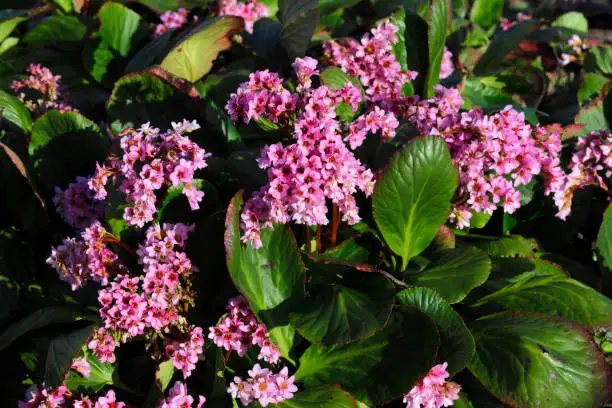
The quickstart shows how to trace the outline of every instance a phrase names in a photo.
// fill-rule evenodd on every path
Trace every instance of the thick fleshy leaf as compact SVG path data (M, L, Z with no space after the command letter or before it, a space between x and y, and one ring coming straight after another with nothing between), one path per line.
M430 317L436 324L440 334L439 361L444 361L448 362L448 370L451 376L460 371L468 365L475 351L475 344L471 333L461 318L444 299L444 298L432 289L419 287L402 290L397 295L399 302L406 305L416 307Z
M175 368L172 359L169 359L159 364L155 376L160 388L162 392L166 392L165 391L169 385L175 371Z
M612 116L610 113L612 101L612 92L610 92L610 82L608 82L601 91L599 95L590 102L582 107L576 115L574 120L578 124L584 124L586 125L581 131L577 133L577 136L583 136L592 131L607 129L611 127Z
M278 15L281 26L281 30L280 43L287 52L291 59L303 56L306 52L310 43L312 36L319 21L318 0L279 0L279 10Z
M317 259L334 259L340 261L362 263L367 263L370 254L367 248L360 243L360 235L349 239L330 249L318 254L313 254L311 255Z
M469 325L476 342L476 353L468 368L490 392L502 401L512 406L557 408L578 407L599 407L608 397L607 363L590 335L583 327L562 318L536 313L503 312L478 319Z
M608 75L612 74L612 48L608 46L597 46L590 49L588 54L585 60L585 69L588 71L598 71L604 74Z
M435 93L433 86L439 83L439 76L446 38L448 25L448 4L447 0L432 0L428 14L428 41L429 67L425 81L425 87L423 93L428 97L432 97Z
M24 42L33 44L54 43L69 41L78 41L82 40L88 28L74 16L69 16L55 15L44 20L27 33L23 39Z
M512 235L495 238L494 237L472 240L470 240L469 243L481 249L492 257L501 258L520 256L533 256L534 243L527 239L519 235Z
M74 181L75 175L89 175L95 170L95 163L104 160L108 141L101 133L97 125L77 112L67 112L61 113L56 110L50 110L35 121L29 145L29 151L32 162L41 180L46 188L50 190L55 186L64 186ZM75 151L80 153L74 156Z
M0 90L0 110L2 119L4 119L12 123L28 133L32 130L32 121L30 113L22 102L16 97L4 91Z
M394 13L388 18L390 23L395 26L398 27L398 31L396 31L397 41L393 43L392 48L394 54L396 59L399 63L403 71L408 69L407 59L406 40L406 13L403 7L398 11Z
M45 369L45 382L46 386L54 388L58 386L63 382L65 374L67 373L73 360L85 342L91 334L95 327L91 325L70 333L58 336L51 341L47 354Z
M491 268L491 261L487 255L482 251L473 247L462 247L458 248L446 249L438 252L435 259L424 269L417 274L409 277L411 283L418 286L422 286L432 288L438 292L450 303L456 303L464 299L471 290L483 284L488 278Z
M184 40L175 46L161 62L161 67L170 73L194 83L208 73L219 53L230 48L232 37L243 29L244 23L241 18L233 16L222 16L200 23L189 32Z
M419 254L431 243L438 229L448 218L452 198L458 185L458 177L457 172L451 161L450 154L445 143L441 138L429 136L415 139L393 157L376 185L373 197L373 216L386 242L395 253L402 257L404 268L411 258Z
M497 70L500 66L505 56L530 34L537 29L538 23L534 21L522 21L509 28L507 31L503 31L492 40L488 47L486 52L481 56L473 70L474 74L478 76L485 75Z
M317 387L310 388L303 390L299 390L295 393L293 398L284 401L274 406L279 408L357 408L357 404L354 398L347 392L343 390L340 386L334 385L325 385Z
M588 31L588 21L584 15L579 12L573 11L561 15L554 20L551 25L561 27L567 28L573 30L582 32L586 34Z
M127 56L132 48L133 36L137 31L141 22L141 18L139 14L125 6L114 2L107 2L100 10L98 14L101 26L99 33L100 37L116 51L122 56Z
M488 27L499 22L502 15L504 4L504 0L475 0L470 12L470 19L472 22L484 27Z
M393 307L395 290L394 285L381 275L354 270L347 273L336 274L342 278L336 278L332 284L325 285L301 303L296 311L290 314L290 321L300 334L312 343L325 348L348 343L373 335L385 325ZM328 265L330 275L334 273L333 265Z
M597 238L597 248L600 259L600 263L608 273L612 274L612 205L610 205L604 214L603 220Z
M240 240L240 212L244 203L241 191L232 200L227 212L225 238L226 256L229 273L237 288L246 298L253 311L271 332L271 337L281 349L282 354L287 357L292 343L292 330L283 330L271 331L274 328L288 325L290 312L297 302L302 301L304 294L304 279L305 269L300 257L295 239L290 229L285 225L275 225L274 230L266 229L262 231L263 248L254 249L250 243L243 245ZM283 339L276 338L278 334L283 334Z
M591 97L598 96L601 91L604 87L609 81L609 79L603 75L597 73L593 73L585 72L581 83L580 84L577 96L578 96L578 101L581 106Z
M421 74L428 72L429 66L428 35L428 26L425 20L415 13L410 12L406 12L405 27L405 36L406 60L408 69L419 72L419 76L413 81L413 87L416 91L416 93L423 94L425 79L426 75Z
M91 368L89 377L86 377L79 373L71 369L65 384L72 393L84 394L88 392L97 392L107 385L111 385L114 383L113 378L116 366L115 364L103 363L91 352L87 351L86 354L86 358Z
M27 12L23 10L2 10L0 13L0 42L4 40L7 36L8 37L18 24L28 19L29 17Z
M295 375L297 381L303 382L307 387L324 383L338 383L359 400L369 405L376 405L400 396L409 391L419 379L423 377L434 364L436 360L439 338L435 325L427 315L407 306L399 306L392 314L390 322L382 331L369 338L348 344L325 350L312 345L301 355L299 368Z

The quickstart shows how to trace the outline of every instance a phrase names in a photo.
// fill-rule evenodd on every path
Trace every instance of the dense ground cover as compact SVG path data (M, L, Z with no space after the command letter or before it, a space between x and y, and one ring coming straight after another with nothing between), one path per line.
M0 14L0 396L1 406L44 407L367 407L603 407L609 399L612 344L612 156L611 109L612 47L589 33L589 20L579 12L543 16L526 2L491 0L372 1L338 0L256 0L6 1Z

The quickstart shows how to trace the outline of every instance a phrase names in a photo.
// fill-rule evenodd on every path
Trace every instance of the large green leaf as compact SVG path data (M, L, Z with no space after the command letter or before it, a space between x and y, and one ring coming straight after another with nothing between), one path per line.
M604 213L602 224L598 234L596 243L599 256L599 261L604 271L604 275L606 282L612 280L612 206L611 204Z
M488 27L499 22L502 15L504 4L504 0L475 0L470 13L470 21L484 27Z
M447 0L431 0L431 4L428 15L428 40L429 68L426 76L423 93L427 97L432 97L435 93L433 86L439 83L439 76L444 50L448 25L448 4Z
M397 40L396 42L392 44L392 49L394 54L397 61L400 65L402 70L407 70L408 68L407 60L406 37L406 13L403 7L398 11L394 13L388 18L390 23L395 26L398 27L398 31L396 32Z
M591 288L575 280L562 275L552 275L548 276L536 276L521 280L479 300L474 306L478 306L489 303L495 303L506 309L518 311L540 312L563 317L571 320L591 329L604 328L612 329L612 300Z
M428 29L427 22L417 14L407 11L406 13L404 39L405 39L406 61L408 69L419 73L418 77L413 81L413 85L417 93L424 94L424 86L426 77L429 67Z
M584 15L579 12L573 11L561 15L554 20L551 25L556 26L567 28L572 30L579 31L585 34L588 32L588 21Z
M598 71L604 74L608 75L612 74L612 47L601 45L603 46L596 46L591 48L585 60L585 70L592 72Z
M597 97L593 99L590 103L584 105L576 115L574 120L576 124L583 124L587 125L575 135L579 136L583 136L592 131L603 130L611 127L612 113L612 93L609 85L605 85Z
M474 74L478 76L486 75L500 68L503 60L505 56L530 34L537 29L538 23L534 21L521 21L511 27L506 31L502 32L493 39L489 45L486 52L481 56L473 70Z
M12 95L0 90L0 107L1 117L7 120L25 131L23 132L29 133L32 129L32 121L30 113L19 99Z
M475 351L475 344L472 335L460 316L452 308L438 293L428 288L416 287L403 290L397 294L399 302L406 305L416 307L430 317L436 324L440 334L440 338L439 361L444 361L448 362L448 370L451 376L466 367L472 358Z
M73 360L76 356L84 343L88 339L95 327L93 324L73 332L55 337L51 342L47 354L45 368L45 380L46 386L54 388L60 385L63 381L66 374L70 368Z
M285 225L275 225L274 230L266 229L262 231L262 248L256 249L249 243L242 245L240 239L240 213L243 203L242 191L232 199L227 211L225 239L226 256L229 273L237 288L246 298L253 311L271 332L271 338L279 347L286 358L292 345L293 330L289 329L272 329L288 325L290 312L297 302L302 301L304 294L304 279L305 269L300 257L296 241L289 227Z
M492 257L501 258L520 256L533 256L534 244L529 240L519 235L512 235L495 238L496 237L484 237L481 239L470 240L469 243L481 249Z
M381 275L354 270L347 273L337 275L342 277L335 279L330 285L325 285L314 294L302 302L297 311L290 314L290 321L302 336L318 346L326 348L355 341L370 336L383 327L387 321L393 307L395 290L393 284ZM334 267L330 264L329 269L330 276L334 274Z
M598 96L603 88L609 81L609 79L603 75L597 73L593 73L585 72L582 80L579 87L577 96L580 107L592 96Z
M357 408L357 404L354 398L340 387L336 385L324 385L297 391L292 398L275 405L277 408Z
M441 138L429 136L416 139L393 157L376 185L373 197L373 216L386 242L395 253L402 257L404 269L410 259L424 250L432 241L438 229L449 217L451 201L458 184L458 174L451 161L450 154L445 143Z
M578 325L559 317L533 313L503 312L478 319L469 325L476 342L476 353L468 368L492 394L509 405L530 408L542 407L553 408L582 407L599 407L607 400L608 394L607 364L601 352L593 341L589 333Z
M391 320L385 329L371 337L363 340L325 350L312 345L301 355L299 368L295 375L297 381L301 381L307 386L329 383L338 383L359 400L369 405L376 405L400 396L409 391L418 380L422 378L435 363L439 339L435 325L427 315L407 306L400 306L392 313Z
M69 16L55 15L44 20L27 33L22 40L27 43L56 43L66 41L78 41L82 40L88 28L74 16Z
M464 299L472 289L481 285L487 280L491 269L491 261L487 255L482 251L473 247L462 247L460 248L445 249L436 253L436 257L427 267L417 274L409 277L410 282L418 286L422 286L432 288L438 292L450 303L456 303Z
M108 140L100 131L97 125L77 112L67 112L61 113L56 110L50 110L35 121L29 145L29 151L32 162L43 186L49 191L55 186L64 186L73 181L76 175L88 175L94 171L96 162L103 161L105 157ZM74 152L79 152L75 156Z
M90 366L91 369L89 377L86 377L81 374L71 370L65 384L72 393L79 393L83 394L87 392L99 392L104 386L114 384L113 377L117 365L108 363L103 363L97 358L93 352L87 351L85 357Z
M57 306L51 306L39 310L24 318L14 323L5 330L0 336L0 351L2 350L19 338L30 331L58 323L67 323L77 321L84 317L82 313L76 310L65 307Z
M4 40L7 36L8 37L18 24L28 19L27 12L23 10L2 10L0 13L0 42Z
M279 0L279 8L278 17L281 24L281 35L280 40L281 44L292 59L303 56L306 52L310 43L312 36L319 21L318 0Z
M202 22L195 27L187 34L185 39L174 47L162 61L161 66L167 71L177 76L188 80L194 83L208 73L219 53L230 48L232 37L243 29L244 23L241 18L234 16L223 16Z
M134 35L138 30L141 20L140 15L127 7L114 2L107 2L100 10L98 14L101 26L99 33L101 38L122 56L127 56L131 49Z

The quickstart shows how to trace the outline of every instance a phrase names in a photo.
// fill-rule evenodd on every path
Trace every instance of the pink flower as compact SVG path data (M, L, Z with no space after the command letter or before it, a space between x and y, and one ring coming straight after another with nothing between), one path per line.
M293 384L294 376L289 377L287 367L284 367L280 372L275 374L266 368L262 368L259 364L255 364L253 368L248 371L249 379L243 380L239 377L234 377L234 381L228 386L228 392L234 398L239 398L244 405L256 400L264 407L270 404L277 404L292 398L294 394L299 389Z
M61 75L54 75L49 69L38 64L30 64L27 71L30 75L21 81L14 80L11 87L18 97L25 105L28 110L39 115L41 115L47 111L53 109L57 109L61 112L72 111L79 112L69 105L68 98L64 96L60 83L61 79ZM36 94L40 97L35 98L30 95Z
M454 70L452 59L453 55L445 45L444 50L443 57L441 62L441 66L439 76L440 79L444 79L450 76Z
M436 408L452 406L454 404L454 400L458 399L461 388L458 384L445 381L449 374L446 370L447 362L434 366L425 377L414 386L404 397L403 402L407 404L406 408Z
M185 378L189 377L194 369L198 360L198 355L202 354L203 350L204 341L202 328L194 326L190 328L187 334L191 337L187 341L182 343L178 342L173 342L166 346L166 352L172 359L175 368L182 371Z
M67 224L74 228L84 228L90 225L94 221L103 216L104 213L105 201L95 201L93 192L88 188L88 179L83 177L77 177L76 182L71 184L64 190L55 187L56 195L52 198L57 211Z
M113 390L109 390L104 397L99 397L95 403L94 408L122 408L126 407L126 404L122 402L117 402L115 393Z
M25 395L26 401L19 401L18 406L21 408L37 408L41 407L50 408L58 408L62 406L71 392L63 385L54 390L50 388L45 387L44 383L40 386L34 384L27 390Z
M187 394L187 388L185 384L179 381L178 381L169 389L168 397L161 401L160 408L193 408L194 399L192 396ZM198 402L195 408L199 408L203 406L206 400L206 398L200 395L198 399Z
M154 32L154 37L158 37L169 29L174 28L181 28L185 23L189 14L189 10L181 8L176 11L167 11L163 13L160 17L161 23L156 26Z
M253 31L255 21L261 18L269 16L269 9L265 4L256 0L245 0L241 1L237 0L219 0L218 3L219 10L218 15L222 16L225 15L232 15L242 17L245 23L245 30L251 34Z
M71 369L72 369L76 371L85 377L88 378L90 377L91 367L89 363L87 362L87 358L85 357L80 358L82 359L78 359L72 362Z

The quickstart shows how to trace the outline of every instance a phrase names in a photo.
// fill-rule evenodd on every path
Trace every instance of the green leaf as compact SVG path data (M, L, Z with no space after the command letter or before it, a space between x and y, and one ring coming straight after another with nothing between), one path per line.
M396 42L392 44L392 49L395 56L400 65L402 70L408 70L407 58L406 39L406 13L404 8L400 8L399 11L395 12L388 18L390 23L395 26L398 27L398 31L396 32L397 40Z
M604 86L609 82L608 78L600 74L594 73L585 72L583 79L580 84L577 95L579 104L581 107L586 102L593 96L599 95Z
M393 306L395 289L392 283L380 275L354 270L335 280L332 284L326 285L318 291L311 290L311 296L302 302L296 311L290 314L291 323L303 337L320 347L327 348L341 344L349 343L372 335L386 324ZM333 265L328 272L333 273Z
M596 245L599 256L599 262L603 268L608 274L612 274L612 205L610 205L604 213L603 219L597 238Z
M610 121L612 118L612 92L608 91L610 90L609 86L604 86L599 95L589 103L581 108L574 120L576 124L583 124L587 125L575 136L583 136L592 131L607 129L611 127Z
M595 46L590 49L586 57L585 62L585 69L590 72L597 71L607 75L612 75L612 49L608 46Z
M395 154L376 185L373 197L373 216L386 242L393 251L402 257L404 269L410 259L423 251L432 241L438 229L447 219L450 213L450 204L458 185L458 174L451 161L450 154L445 143L441 138L429 136L415 139L399 152Z
M553 315L557 315L576 322L590 329L607 328L612 328L612 301L608 297L581 283L564 275L553 275L549 276L535 276L521 280L479 300L474 306L479 306L489 303L495 303L508 310L546 313Z
M74 16L68 16L56 15L47 18L37 25L24 36L23 41L27 43L56 43L66 41L78 41L82 40L88 28Z
M607 363L588 332L578 325L558 317L531 313L504 312L480 318L469 325L476 342L476 353L468 369L495 397L510 405L531 408L541 407L554 408L581 407L599 407L607 400L608 394Z
M321 15L325 15L330 14L342 8L348 8L353 6L359 3L359 0L319 0L319 7Z
M99 33L101 38L122 56L127 56L130 51L134 34L137 32L141 21L140 15L127 7L114 2L106 2L100 10L98 14L101 26Z
M366 263L369 258L369 252L367 248L363 246L358 242L359 236L348 239L335 247L329 249L319 254L313 254L311 255L317 259L333 259L343 261L361 263Z
M484 27L488 27L499 22L502 15L504 4L504 0L475 0L470 13L470 21Z
M172 38L174 32L178 29L170 28L161 35L153 39L146 45L139 50L129 61L125 68L125 74L139 71L143 71L155 64L161 62L161 58L166 55L167 55L173 45Z
M189 32L184 40L175 46L161 62L161 67L170 73L194 83L208 73L219 53L230 48L232 37L243 29L244 25L242 18L234 16L222 16L205 21L199 24Z
M65 375L69 370L73 360L76 356L84 343L88 339L95 327L94 325L90 325L71 333L55 337L51 342L48 349L45 367L45 373L44 377L46 386L54 388L60 385L63 381Z
M0 41L2 41L9 36L19 23L25 21L29 18L26 11L22 10L2 10L0 13Z
M428 288L416 287L403 290L396 295L401 304L416 307L431 318L436 324L440 334L440 338L439 361L444 361L448 362L448 370L451 376L460 371L468 365L475 351L475 345L474 340L470 332L460 316L452 308L437 292Z
M32 129L32 121L30 113L19 99L12 95L0 90L0 111L3 119L5 119L22 129L24 132L29 133Z
M29 145L29 153L37 173L45 187L50 190L55 186L64 186L73 181L76 174L90 174L94 171L96 162L101 161L105 158L108 141L101 133L97 125L77 112L67 112L61 113L56 110L50 110L35 121ZM76 150L79 154L75 155Z
M157 206L157 215L156 219L153 223L159 223L163 219L164 211L173 200L179 198L182 194L184 186L182 182L180 185L170 187L166 192L160 203ZM204 181L201 179L193 179L193 185L198 188L196 189L203 190Z
M584 15L579 12L573 11L561 15L554 20L551 25L554 26L562 27L577 31L583 32L584 34L588 33L588 21Z
M83 318L83 314L78 311L66 307L56 306L51 306L40 309L28 316L9 326L0 336L0 351L4 349L25 334L33 330L60 323L67 323L77 321Z
M414 285L432 288L438 292L450 303L457 303L464 299L471 290L483 284L488 278L491 268L491 261L487 255L482 251L473 247L463 247L459 248L445 249L436 253L436 258L423 270L416 275L411 275L410 280Z
M73 370L70 371L65 384L72 393L77 393L84 394L90 392L94 393L98 392L107 385L111 385L114 383L113 378L116 365L108 363L103 363L96 357L94 353L87 350L86 353L86 358L91 368L89 377L85 377Z
M467 99L466 108L468 108L474 105L485 108L497 106L505 106L514 102L510 94L509 94L503 90L505 84L499 81L494 77L469 77L465 79L463 87L461 91L461 96L465 99Z
M492 257L501 258L520 256L533 256L534 244L529 240L519 235L513 235L496 238L471 240L469 243L481 249Z
M294 394L293 398L284 401L275 405L275 407L282 408L356 408L357 404L353 397L339 386L331 384L300 390Z
M286 326L289 321L289 313L295 302L302 301L304 294L304 279L305 269L300 257L295 238L287 225L275 225L274 230L266 229L262 231L262 248L256 249L249 243L243 246L240 240L240 212L244 201L240 191L232 200L227 212L225 237L226 257L229 273L236 287L246 298L253 311L271 332L271 338L279 347L284 357L288 357L292 340L287 338L277 339L272 334L272 329L281 326ZM279 334L291 335L291 331L279 331Z
M160 388L162 392L165 392L171 381L175 371L175 368L172 359L169 359L159 364L155 375L156 379L159 383Z
M486 52L481 56L473 70L474 74L478 76L483 76L493 72L499 69L505 56L530 34L534 32L538 26L538 22L534 21L521 21L511 27L506 31L502 32L493 39L489 45Z
M369 405L377 405L400 396L409 391L418 380L422 378L435 363L439 338L435 325L430 318L415 309L405 306L400 306L392 314L389 324L380 332L369 338L326 350L311 345L300 358L300 365L295 375L297 382L304 382L306 387L327 383L338 383L357 399Z
M428 15L428 41L429 67L425 81L424 96L431 97L435 95L433 87L439 83L439 76L446 38L448 25L448 5L447 0L431 0L431 4Z
M428 31L428 26L425 20L416 14L411 12L406 12L405 27L406 60L408 69L419 72L419 76L412 82L416 93L423 94L426 75L422 73L428 72L429 66Z
M281 32L280 43L287 52L291 59L304 56L310 44L312 36L319 21L318 0L279 0L279 9L278 16L281 26Z

